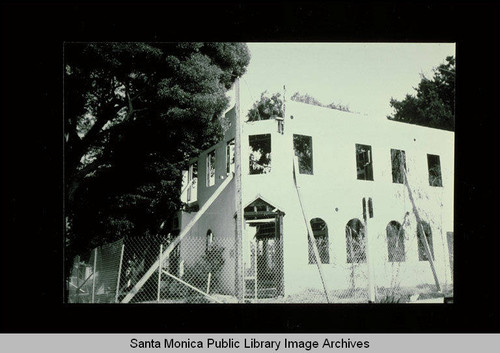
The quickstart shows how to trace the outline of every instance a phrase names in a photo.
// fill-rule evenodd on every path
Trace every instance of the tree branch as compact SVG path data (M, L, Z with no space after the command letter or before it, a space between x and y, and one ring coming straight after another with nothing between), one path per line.
M68 182L66 183L67 187L67 198L70 203L74 200L74 196L76 191L85 177L92 172L97 170L101 166L106 162L102 158L98 158L92 162L81 169L75 171L70 177Z

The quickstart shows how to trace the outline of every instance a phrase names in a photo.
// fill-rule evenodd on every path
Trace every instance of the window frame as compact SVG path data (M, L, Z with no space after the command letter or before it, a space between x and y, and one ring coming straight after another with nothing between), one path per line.
M429 185L433 187L443 187L442 173L441 166L440 156L439 155L431 154L427 154L428 178L429 176ZM431 166L431 159L432 159L436 158L433 160L438 162ZM434 175L433 177L432 173L440 174L438 176Z
M257 134L248 136L249 148L249 175L258 175L267 174L271 173L272 169L272 138L270 133L265 134ZM267 154L263 149L262 151L256 150L252 147L252 140L254 140L254 143L264 139L269 140L268 144L269 148L269 152ZM252 158L255 152L261 153L261 157L258 161L254 161ZM254 164L259 166L259 168L255 168ZM260 168L261 172L254 172L259 171ZM267 164L264 163L267 162Z
M294 156L297 157L298 161L299 174L310 175L314 175L314 158L313 141L312 136L308 135L297 134L293 134L292 141L293 139L293 144ZM305 158L306 151L298 151L296 147L299 138L303 138L308 139L308 143L305 144L308 148L310 152L310 165L305 165L310 168L310 171L307 170L301 162L303 162ZM298 152L302 152L302 154L298 156Z
M206 160L206 187L210 187L216 184L216 149L213 149L207 153ZM213 178L212 180L211 171L213 168ZM213 164L211 159L212 158L213 155Z
M399 161L398 162L397 167L394 162L400 158L395 158L397 154L402 155L404 171L408 172L406 156L406 154L405 150L397 149L392 149L391 147L391 156L392 178L392 183L397 184L404 184L404 176L401 172Z
M311 227L318 251L320 258L321 264L330 264L330 245L328 227L326 222L322 219L317 217L310 220ZM308 264L316 264L313 246L311 243L309 236L308 238ZM321 221L324 225L325 229L321 231L315 231L313 227L313 222L316 222L318 225ZM321 239L319 243L317 239ZM318 234L321 232L322 234Z
M374 181L373 164L373 150L371 145L368 145L356 143L355 146L356 171L357 180ZM364 154L362 153L366 153L367 158L363 158L369 160L368 162L364 163L364 160L361 160L360 156ZM364 176L364 178L360 178L360 170L363 170L362 173ZM366 148L366 151L362 150ZM359 152L361 149L361 153ZM365 164L361 166L362 165L360 164Z
M405 233L403 227L399 222L395 221L390 221L386 227L386 235L388 255L388 262L406 262L405 236ZM397 225L397 232L396 234L392 233L390 235L389 228L396 229L395 225ZM402 245L394 245L394 243ZM396 248L398 250L396 253Z
M231 172L235 173L235 139L233 138L226 143L226 176L229 176ZM232 155L231 152L231 146L233 146L232 149Z

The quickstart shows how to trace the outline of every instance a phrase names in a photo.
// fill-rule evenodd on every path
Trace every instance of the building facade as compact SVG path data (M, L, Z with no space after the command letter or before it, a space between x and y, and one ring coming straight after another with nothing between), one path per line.
M187 208L178 215L178 228L182 231L197 214L197 219L180 243L179 253L181 269L192 266L214 243L223 248L224 264L219 276L220 293L235 296L237 276L244 276L245 297L264 298L292 295L309 290L321 290L325 282L329 290L343 290L356 287L365 288L369 280L377 287L431 285L436 283L452 285L454 136L452 132L395 122L291 101L286 104L285 117L242 123L241 142L235 140L235 107L226 113L226 130L221 141L192 160L189 170L184 172L184 185L181 197ZM241 201L243 208L242 244L238 244L235 229L236 200L234 151L237 142L241 150ZM427 241L432 259L432 270L424 242L424 236ZM239 256L243 257L243 269L238 270L237 261ZM315 244L308 239L308 230L313 233Z

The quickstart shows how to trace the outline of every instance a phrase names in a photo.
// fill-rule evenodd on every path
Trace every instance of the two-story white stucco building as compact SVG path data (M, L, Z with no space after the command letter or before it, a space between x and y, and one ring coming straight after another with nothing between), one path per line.
M178 254L182 267L194 263L204 252L209 243L213 242L224 248L224 266L221 275L221 293L235 295L237 276L243 276L246 297L270 297L293 294L309 289L321 289L322 285L313 249L308 240L306 218L314 234L321 264L322 274L330 290L340 290L355 286L366 287L367 258L365 253L369 250L370 274L377 287L390 287L396 281L401 287L436 283L421 239L425 228L437 279L442 284L452 284L452 272L454 153L454 136L452 132L395 122L291 101L287 102L284 118L241 123L241 143L236 140L235 120L238 114L234 108L226 113L227 129L222 140L192 160L190 170L186 171L182 199L192 209L203 209L203 213L181 241ZM234 151L236 141L241 146L241 193L236 193ZM236 198L241 197L243 216L242 236L236 236ZM407 179L423 227L418 227L415 210L399 166L400 161L404 161ZM198 212L181 211L176 221L181 231ZM301 207L294 179L294 157L297 167L296 179L302 202ZM237 257L242 256L243 269L238 270Z

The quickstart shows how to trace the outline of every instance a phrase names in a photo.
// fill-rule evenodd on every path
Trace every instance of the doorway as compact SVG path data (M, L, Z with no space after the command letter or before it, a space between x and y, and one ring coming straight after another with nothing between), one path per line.
M283 275L283 268L282 219L284 214L271 205L260 199L258 199L245 208L245 243L244 247L245 255L244 261L245 271L245 296L253 299L273 298L284 294Z

